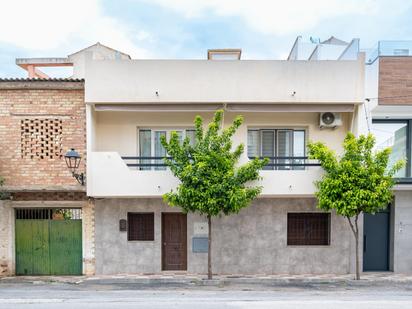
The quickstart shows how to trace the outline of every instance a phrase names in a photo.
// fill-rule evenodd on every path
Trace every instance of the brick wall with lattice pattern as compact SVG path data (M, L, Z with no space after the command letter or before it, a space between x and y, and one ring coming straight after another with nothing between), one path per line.
M36 118L27 118L21 120L21 154L22 158L27 157L33 159L44 159L46 158L55 159L53 158L62 159L62 132L63 134L62 120L57 118L46 118L42 119Z
M73 177L65 164L64 155L70 148L75 148L82 157L79 172L85 172L86 151L85 106L83 89L4 89L0 88L0 139L1 143L0 152L0 174L5 180L6 188L31 190L46 189L50 191L50 187L59 190L79 185Z

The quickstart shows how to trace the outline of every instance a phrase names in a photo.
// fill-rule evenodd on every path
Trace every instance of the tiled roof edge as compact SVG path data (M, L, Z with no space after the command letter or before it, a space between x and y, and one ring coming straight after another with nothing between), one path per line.
M84 82L84 79L70 78L50 78L46 79L40 78L0 78L0 82Z

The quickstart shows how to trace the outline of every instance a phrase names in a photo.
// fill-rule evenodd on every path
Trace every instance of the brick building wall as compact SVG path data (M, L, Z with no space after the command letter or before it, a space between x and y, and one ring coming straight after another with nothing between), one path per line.
M84 82L80 80L8 80L0 79L0 175L5 180L4 189L9 192L9 200L0 200L0 276L13 275L15 270L15 251L14 226L15 210L21 208L82 208L83 273L89 275L94 274L94 201L86 196L85 187L78 184L69 171L64 160L64 154L71 148L75 148L83 158L78 172L85 172L86 138L86 124L84 96Z
M386 105L412 105L412 57L402 57L379 57L379 88L378 92L379 100L379 104Z
M86 152L84 88L82 81L76 82L53 81L47 82L24 81L4 82L0 81L0 174L5 180L5 187L15 189L59 189L77 185L76 181L71 175L66 166L63 156L70 148L74 148L84 157ZM84 158L81 167L81 171L84 171L85 163Z
M10 275L12 272L11 253L10 242L12 238L11 231L12 233L11 227L10 229L11 223L11 218L12 214L10 209L7 205L7 201L0 200L0 277Z

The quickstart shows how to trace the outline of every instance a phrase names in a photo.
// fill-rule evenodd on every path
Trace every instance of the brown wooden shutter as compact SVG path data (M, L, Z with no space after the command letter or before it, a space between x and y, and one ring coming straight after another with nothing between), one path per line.
M288 213L287 232L287 245L330 245L330 213Z
M128 213L128 241L154 241L154 213Z

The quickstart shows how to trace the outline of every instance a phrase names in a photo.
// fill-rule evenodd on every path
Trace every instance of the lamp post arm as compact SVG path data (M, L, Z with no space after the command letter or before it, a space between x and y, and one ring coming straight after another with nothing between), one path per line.
M84 173L80 173L80 174L73 172L72 174L73 176L78 182L80 184L83 186L85 185L86 181L86 175L85 177Z

